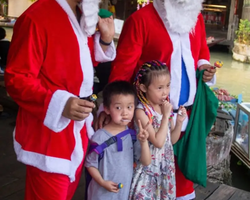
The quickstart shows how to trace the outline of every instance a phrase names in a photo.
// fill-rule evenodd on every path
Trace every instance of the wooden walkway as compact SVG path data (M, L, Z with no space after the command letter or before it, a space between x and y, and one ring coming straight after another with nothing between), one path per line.
M250 200L250 192L248 192L226 185L223 184L207 183L207 187L205 188L201 186L195 185L196 196L196 200Z
M0 116L0 200L24 200L25 176L25 166L16 160L16 156L13 149L13 144L12 133L14 128L16 112L9 111L6 113L10 116ZM196 195L196 200L250 200L250 193L229 186L209 183L206 188L200 187L202 186L195 185ZM83 175L81 179L73 200L84 200L85 194L85 180Z

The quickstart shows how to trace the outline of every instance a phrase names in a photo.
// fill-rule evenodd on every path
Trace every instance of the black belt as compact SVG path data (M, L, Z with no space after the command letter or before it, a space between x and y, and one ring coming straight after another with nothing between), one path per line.
M191 106L184 106L186 110L186 111L191 110L193 105L189 105ZM178 113L178 110L180 109L177 109L173 110L174 113Z

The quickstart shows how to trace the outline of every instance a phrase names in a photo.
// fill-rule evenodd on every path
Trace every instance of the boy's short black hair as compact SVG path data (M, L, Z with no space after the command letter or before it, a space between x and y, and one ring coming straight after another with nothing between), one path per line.
M133 85L126 81L114 81L105 86L105 87L103 91L103 105L108 108L109 108L110 104L111 104L111 100L112 96L117 95L123 94L124 95L133 95L135 100L135 104L136 106L136 101L137 99L135 90L133 86Z
M6 32L4 28L0 27L0 40L4 39L6 36Z

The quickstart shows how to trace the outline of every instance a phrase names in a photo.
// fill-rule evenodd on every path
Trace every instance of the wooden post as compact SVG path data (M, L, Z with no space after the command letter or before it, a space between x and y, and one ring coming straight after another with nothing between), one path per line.
M243 6L242 19L246 19L250 20L250 6Z
M236 2L236 0L231 0L230 12L229 17L228 31L227 36L227 40L232 40L232 35L234 35L235 28L234 25L235 25L234 22L234 14Z

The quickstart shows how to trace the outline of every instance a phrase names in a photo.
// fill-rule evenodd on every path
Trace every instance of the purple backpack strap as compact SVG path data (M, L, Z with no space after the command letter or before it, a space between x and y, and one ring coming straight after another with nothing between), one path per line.
M120 139L128 134L131 134L129 133L133 130L129 129L128 129L116 135L117 141L117 149L118 151L122 151L123 149L122 143L122 139Z
M88 153L92 153L90 152L94 151L94 149L99 145L96 143L90 143L90 145Z
M130 133L133 143L136 142L137 138L136 131L133 129L129 129L130 131Z
M114 136L110 138L101 144L97 146L94 150L97 154L101 154L104 150L104 149L113 144L117 141L116 136Z
M110 137L110 138L101 144L99 145L95 143L92 143L90 146L90 150L89 152L95 151L98 155L101 155L104 150L104 149L117 142L117 149L118 151L122 151L123 147L122 146L122 139L120 139L128 134L132 134L131 135L133 142L135 137L136 139L136 134L134 130L130 129L128 129L126 130L121 132L115 136Z

